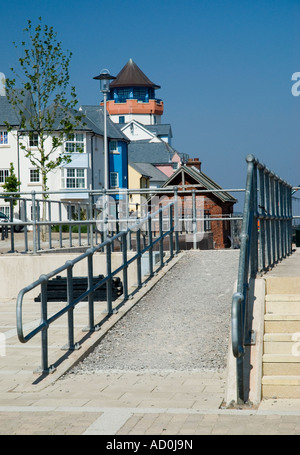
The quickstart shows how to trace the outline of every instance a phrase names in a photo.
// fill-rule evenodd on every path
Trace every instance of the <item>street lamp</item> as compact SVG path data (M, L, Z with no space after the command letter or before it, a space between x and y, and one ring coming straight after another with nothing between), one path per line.
M105 190L109 189L109 178L108 180L109 172L108 148L107 145L107 111L106 107L107 97L107 93L109 92L110 80L117 78L112 76L107 69L103 69L99 75L92 79L100 80L100 90L104 96L104 188Z

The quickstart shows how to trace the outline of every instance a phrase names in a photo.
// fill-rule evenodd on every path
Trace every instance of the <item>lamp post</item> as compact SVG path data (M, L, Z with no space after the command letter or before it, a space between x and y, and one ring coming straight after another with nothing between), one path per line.
M105 190L109 189L109 162L108 157L107 136L107 110L106 106L107 102L107 93L109 92L110 80L117 78L112 76L107 69L103 69L99 75L92 79L100 80L100 90L103 94L104 98L104 188Z

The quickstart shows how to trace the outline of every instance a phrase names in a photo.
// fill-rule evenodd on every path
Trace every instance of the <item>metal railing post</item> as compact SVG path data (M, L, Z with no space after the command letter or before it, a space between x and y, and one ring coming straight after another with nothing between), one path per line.
M92 193L89 192L89 220L92 221L93 219L93 198ZM93 223L90 223L89 225L90 239L90 243L93 248L94 245L94 237L93 233L94 229Z
M270 216L271 218L270 199L270 187L269 183L270 183L269 171L265 168L264 170L265 182L265 191L266 201L265 199L267 216L266 221L266 237L267 259L267 271L271 266L272 261L271 252L271 223Z
M41 231L40 224L37 224L37 246L38 250L41 250L41 234L40 236ZM36 210L37 217L37 221L40 222L40 202L41 201L37 200L37 212Z
M137 284L138 288L141 288L142 284L141 269L141 228L139 227L136 232L136 240L137 246L136 244L137 252Z
M174 225L174 221L173 217L174 209L173 211L174 206L172 203L169 208L169 231L170 229L169 238L170 257L171 258L173 258L174 254L173 247L173 237Z
M41 331L42 356L42 363L41 367L42 373L49 373L48 360L48 333L47 310L47 276L42 276L43 281L41 284L41 323L43 327Z
M123 272L123 296L124 300L128 300L129 296L128 295L128 274L127 255L127 236L125 232L122 236L122 247L123 267L124 265Z
M24 236L25 248L25 252L28 252L28 229L26 224L24 227ZM27 203L25 198L23 201L23 208L24 220L27 221Z
M193 239L193 249L197 249L197 230L196 211L196 194L195 190L192 190L192 221Z
M162 267L164 266L164 262L163 243L163 239L164 241L163 234L163 211L161 206L160 204L159 213L159 235L160 239L159 243L160 255L160 266Z
M260 256L260 260L259 267L261 272L265 270L265 263L266 265L265 256L265 247L266 249L265 242L265 210L266 212L265 205L265 196L264 177L264 173L263 166L260 166L259 169L259 216L260 214L259 221L259 226Z
M153 256L152 237L152 220L151 215L148 215L148 241L149 251L149 274L151 278L154 274L153 269Z
M33 253L36 254L37 252L37 235L36 216L36 196L35 191L32 191L32 215L33 233Z
M81 246L81 224L82 223L78 224L78 238L79 246ZM80 203L79 201L77 205L78 210L78 214L77 218L79 222L81 219L81 212Z
M69 201L68 204L68 212L69 228L69 247L70 247L74 246L72 244L72 229L71 220L72 222L71 215L71 201Z
M53 248L52 247L52 240L51 223L51 201L48 201L48 216L50 225L49 223L48 227L49 243L49 249Z
M94 327L94 292L91 292L88 297L89 317L89 328L91 331ZM93 256L91 252L88 256L88 289L91 290L93 286Z
M69 308L68 311L68 344L65 349L71 350L75 348L74 341L74 308L72 305L74 299L73 292L73 266L71 262L72 261L69 261L70 265L67 269L67 304Z
M179 218L178 209L178 187L175 187L174 190L174 202L175 216L174 214L175 220L175 250L177 256L179 252L179 221L178 216Z
M60 222L59 227L59 246L61 249L63 245L62 238L62 226ZM62 204L63 203L59 202L59 220L61 223L62 219Z
M14 226L12 225L10 226L11 240L11 253L14 253L15 249L14 248ZM13 197L11 196L9 196L10 212L10 221L13 222Z
M112 304L112 287L111 266L111 241L107 241L106 248L106 260L107 270L106 272L108 277L109 277L106 283L106 287L107 307L107 311L108 315L113 313Z

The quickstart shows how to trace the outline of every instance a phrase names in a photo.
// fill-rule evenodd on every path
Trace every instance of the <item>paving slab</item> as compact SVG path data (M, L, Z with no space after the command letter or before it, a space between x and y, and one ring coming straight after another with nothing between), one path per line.
M225 369L218 371L191 370L187 371L165 370L126 371L104 370L99 369L92 374L65 374L103 335L123 314L117 314L98 332L83 335L82 328L87 322L86 304L81 305L76 321L76 336L80 340L86 338L80 350L64 354L59 350L66 341L66 335L62 329L57 331L55 341L49 350L51 361L55 362L57 354L65 356L64 361L58 365L55 372L46 376L32 373L40 363L40 346L36 339L25 345L19 345L15 330L15 314L11 309L16 302L1 303L1 312L5 317L1 323L1 333L8 334L0 356L0 435L19 434L99 435L121 437L127 435L180 436L186 438L201 435L242 434L246 435L267 434L283 435L300 433L300 400L265 400L255 407L240 407L232 409L222 407L225 392L227 373ZM179 255L162 273L166 273L180 259ZM28 302L28 309L32 305L32 314L36 313L36 304ZM132 307L136 302L132 299L124 310ZM152 284L149 289L142 289L145 294L150 291ZM157 276L153 279L157 281L162 277Z

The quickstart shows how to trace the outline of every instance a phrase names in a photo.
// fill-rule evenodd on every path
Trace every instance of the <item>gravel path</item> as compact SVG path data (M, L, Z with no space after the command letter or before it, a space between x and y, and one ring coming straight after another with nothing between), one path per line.
M226 368L230 323L231 301L234 283L237 278L239 250L209 250L207 251L187 251L178 262L132 310L114 326L91 354L69 373L73 374L92 373L98 370L124 370L128 371L163 370L218 370Z

